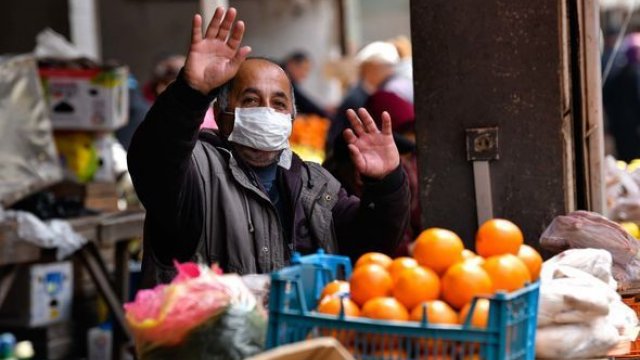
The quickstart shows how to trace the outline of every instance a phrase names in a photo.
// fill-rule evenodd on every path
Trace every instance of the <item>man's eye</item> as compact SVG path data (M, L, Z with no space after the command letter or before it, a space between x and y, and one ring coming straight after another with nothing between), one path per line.
M287 108L287 104L285 102L279 101L275 101L274 104L274 108L277 110L286 110Z
M258 100L255 98L245 98L242 102L243 105L254 105L258 103Z

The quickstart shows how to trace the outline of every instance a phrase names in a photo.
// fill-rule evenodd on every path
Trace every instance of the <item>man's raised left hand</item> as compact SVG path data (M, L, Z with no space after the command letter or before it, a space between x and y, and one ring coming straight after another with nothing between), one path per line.
M352 109L347 110L347 116L353 128L344 130L344 137L348 146L352 160L356 169L361 175L380 180L397 168L400 162L399 153L394 141L392 133L390 116L386 111L382 113L382 127L380 131L374 121L366 109L360 108L357 113Z

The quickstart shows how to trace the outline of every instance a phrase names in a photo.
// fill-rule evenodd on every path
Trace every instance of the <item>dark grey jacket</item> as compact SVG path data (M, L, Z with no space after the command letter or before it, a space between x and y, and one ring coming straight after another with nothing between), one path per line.
M198 131L206 110L215 93L207 97L192 89L179 77L158 99L134 136L129 153L129 167L137 192L147 211L144 240L143 287L170 281L175 274L171 260L216 262L226 271L242 274L270 272L286 266L293 251L312 252L321 247L329 253L341 253L355 258L367 251L392 252L400 240L409 220L409 190L405 174L400 167L381 181L366 181L362 200L348 195L335 178L318 164L302 161L294 153L289 169L279 168L277 181L285 201L286 216L282 219L252 171L235 156L229 145L214 133Z

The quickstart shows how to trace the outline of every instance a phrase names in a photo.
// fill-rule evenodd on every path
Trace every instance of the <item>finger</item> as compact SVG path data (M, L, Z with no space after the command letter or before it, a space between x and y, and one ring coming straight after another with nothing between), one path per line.
M200 42L202 39L202 18L199 14L195 14L193 19L192 38L191 40L192 44Z
M237 13L235 8L231 7L226 13L219 30L217 34L217 37L219 40L226 41L230 31L233 25L233 23L236 17L236 13Z
M245 25L243 21L238 21L233 28L233 30L229 39L227 43L230 48L234 49L234 50L238 48L243 38L244 33L245 29Z
M382 133L386 135L392 135L392 127L390 114L386 111L385 110L382 114Z
M364 157L361 153L357 146L353 144L348 144L348 148L351 156L352 161L356 169L359 173L363 173L366 168L366 161Z
M355 144L355 143L358 139L356 135L354 133L352 129L347 129L343 132L343 136L347 144Z
M347 117L356 135L360 136L364 134L365 132L364 126L353 109L348 109L346 112Z
M362 108L358 109L358 115L361 120L366 131L366 132L371 133L378 133L379 131L373 119L369 113L365 108Z
M251 51L251 47L247 46L243 46L243 47L239 49L233 59L233 61L237 64L239 64L246 60L246 59L248 55Z
M220 26L220 24L224 15L224 7L219 6L221 7L217 7L205 33L205 38L212 38L216 36L219 30Z

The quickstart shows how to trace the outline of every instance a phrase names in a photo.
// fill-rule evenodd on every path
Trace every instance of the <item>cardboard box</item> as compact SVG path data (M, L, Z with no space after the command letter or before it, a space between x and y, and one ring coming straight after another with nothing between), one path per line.
M115 183L105 182L92 182L86 184L85 207L89 209L107 212L114 212L118 211L118 195L116 185Z
M354 360L354 358L336 339L327 337L321 337L300 342L281 346L249 358L246 360L313 360L317 359L330 360Z
M72 308L73 283L72 262L66 261L46 264L35 264L20 270L16 276L15 280L0 311L0 325L9 326L20 326L33 327L47 325L69 320Z
M48 105L51 119L54 129L63 130L103 130L108 131L118 129L128 122L128 67L118 67L110 70L96 69L77 69L41 68L39 71Z

